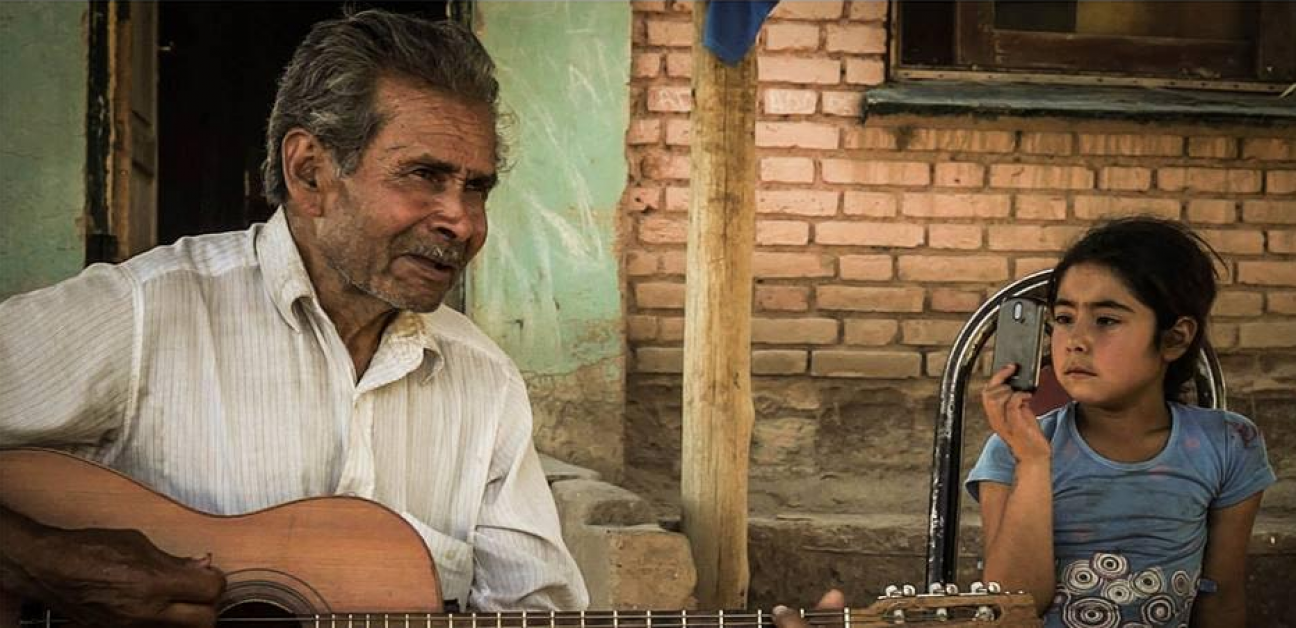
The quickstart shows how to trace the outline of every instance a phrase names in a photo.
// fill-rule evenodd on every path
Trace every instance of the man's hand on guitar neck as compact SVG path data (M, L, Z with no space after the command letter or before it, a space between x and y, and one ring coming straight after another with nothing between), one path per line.
M225 587L225 576L205 558L194 559L175 557L157 548L140 532L133 530L88 529L67 530L45 526L0 505L0 587L9 594L37 600L81 626L119 626L127 628L211 628L216 624L215 604Z
M802 618L798 612L783 606L778 606L773 609L775 625L779 628L809 628L812 624L816 626L839 626L843 623L840 617L828 620L808 621L807 618ZM826 592L815 606L815 610L828 611L839 611L845 608L845 598L841 591L833 589Z

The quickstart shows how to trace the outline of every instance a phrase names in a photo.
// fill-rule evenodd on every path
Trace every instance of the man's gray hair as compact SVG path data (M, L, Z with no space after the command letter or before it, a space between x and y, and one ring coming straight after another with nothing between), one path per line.
M374 104L377 80L381 76L409 78L468 102L488 105L494 118L498 119L498 83L494 77L494 63L476 37L465 27L450 21L435 21L378 10L367 10L316 24L298 47L281 77L266 134L267 157L262 167L265 196L272 206L282 204L289 198L282 168L281 145L286 133L298 127L314 135L330 152L344 177L354 172L365 149L387 120ZM505 149L497 140L497 159L501 159Z

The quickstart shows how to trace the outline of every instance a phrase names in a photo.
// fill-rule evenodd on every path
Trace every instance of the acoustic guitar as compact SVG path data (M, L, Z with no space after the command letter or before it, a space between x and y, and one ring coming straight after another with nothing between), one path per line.
M374 502L350 497L309 498L241 516L216 516L193 510L115 471L65 453L35 449L0 450L0 502L45 524L66 528L112 528L141 530L158 548L178 556L212 555L213 563L227 575L227 589L218 604L219 626L273 628L772 628L772 615L765 611L628 611L444 613L435 565L419 534L396 513ZM947 627L1000 626L1014 628L1039 626L1029 595L986 592L952 594L933 585L932 593L896 590L866 608L837 611L802 611L809 624L861 628L930 621ZM15 626L51 627L66 623L47 612L21 614L21 601L0 592L0 628Z

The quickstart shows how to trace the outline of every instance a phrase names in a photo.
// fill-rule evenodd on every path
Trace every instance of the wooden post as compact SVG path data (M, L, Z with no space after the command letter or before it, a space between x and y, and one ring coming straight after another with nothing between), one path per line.
M748 494L748 462L753 416L750 375L750 341L752 290L752 259L755 225L755 159L754 136L756 80L755 54L748 54L738 66L727 66L701 44L707 2L694 3L693 92L691 151L691 197L687 259L687 287L683 370L682 527L691 544L698 575L697 596L701 609L744 609L749 581L747 548Z

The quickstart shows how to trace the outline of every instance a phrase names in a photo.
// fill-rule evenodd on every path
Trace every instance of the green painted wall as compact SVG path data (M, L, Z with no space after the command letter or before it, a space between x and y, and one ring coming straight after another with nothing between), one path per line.
M86 149L87 59L85 24L87 5L83 2L0 2L0 137L0 259L0 298L42 287L77 273L82 267L85 255L82 221L85 204L84 166Z
M617 242L618 207L627 179L625 136L628 123L631 16L630 2L478 2L475 27L497 64L505 110L515 116L504 132L512 148L514 168L506 173L489 203L490 236L470 273L467 298L468 314L516 360L527 378L537 414L537 445L550 453L615 476L621 471L624 403L624 333Z

